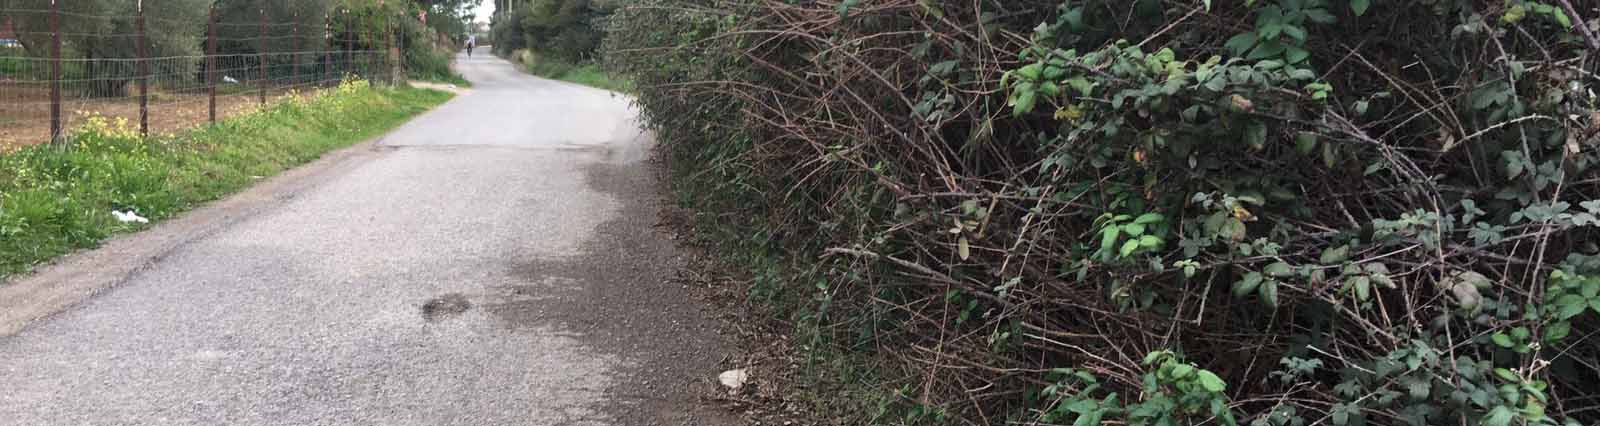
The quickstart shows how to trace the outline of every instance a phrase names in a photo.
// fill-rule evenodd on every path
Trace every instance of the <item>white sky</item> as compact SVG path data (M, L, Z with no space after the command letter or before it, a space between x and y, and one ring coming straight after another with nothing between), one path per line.
M482 0L475 10L475 20L478 22L489 22L494 10L494 2L490 0Z

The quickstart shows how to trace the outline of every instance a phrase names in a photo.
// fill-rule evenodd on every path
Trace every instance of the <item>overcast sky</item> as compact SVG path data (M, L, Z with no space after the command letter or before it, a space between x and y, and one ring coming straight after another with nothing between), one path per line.
M493 14L494 10L494 2L489 0L482 0L476 9L475 14L475 20L479 22L489 22L490 18Z

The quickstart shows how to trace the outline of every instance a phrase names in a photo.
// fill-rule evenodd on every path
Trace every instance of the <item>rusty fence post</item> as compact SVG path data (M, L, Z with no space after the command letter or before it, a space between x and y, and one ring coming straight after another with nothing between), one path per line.
M266 54L267 50L266 37L266 15L264 7L257 10L259 15L258 26L258 100L261 105L266 105L266 85L268 84L267 69L267 59Z
M389 85L400 85L404 79L404 60L403 53L399 44L402 41L398 38L397 33L401 24L395 18L389 18L385 27L389 46L390 74Z
M217 89L216 61L217 51L217 14L216 5L213 3L210 9L208 21L208 34L206 58L206 75L208 90L208 101L209 121L214 124L217 120L217 107L216 103Z
M52 143L57 143L62 141L63 132L61 114L61 84L62 74L59 6L56 0L52 0L50 6L50 15L49 20L51 32L51 72L50 76L51 122L50 139Z
M148 137L149 133L148 106L148 86L150 74L148 53L147 48L146 22L144 10L142 6L142 0L138 4L136 19L136 53L138 57L139 91L139 108L140 131L142 136Z

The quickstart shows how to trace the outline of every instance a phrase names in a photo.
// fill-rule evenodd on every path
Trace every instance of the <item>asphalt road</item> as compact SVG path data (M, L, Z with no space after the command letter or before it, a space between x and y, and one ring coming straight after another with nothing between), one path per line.
M149 231L73 257L11 285L24 289L86 287L64 307L0 335L0 425L532 425L727 424L721 411L696 402L715 376L724 345L695 302L668 280L678 259L671 242L655 231L658 194L645 159L651 140L640 130L626 99L604 91L526 76L505 62L482 53L458 63L474 88L371 145L360 147Z

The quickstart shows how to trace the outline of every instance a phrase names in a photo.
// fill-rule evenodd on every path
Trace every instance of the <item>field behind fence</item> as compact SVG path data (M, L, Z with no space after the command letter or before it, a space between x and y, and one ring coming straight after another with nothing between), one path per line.
M349 16L350 11L334 10L321 17L275 17L266 12L219 14L216 8L191 12L199 15L192 22L146 14L142 3L133 15L80 13L51 4L44 9L0 9L0 128L0 152L68 137L74 126L94 115L123 120L147 133L171 133L255 109L285 95L329 87L350 76L388 83L402 75L393 25L371 17ZM435 34L425 41L447 49L448 42Z

